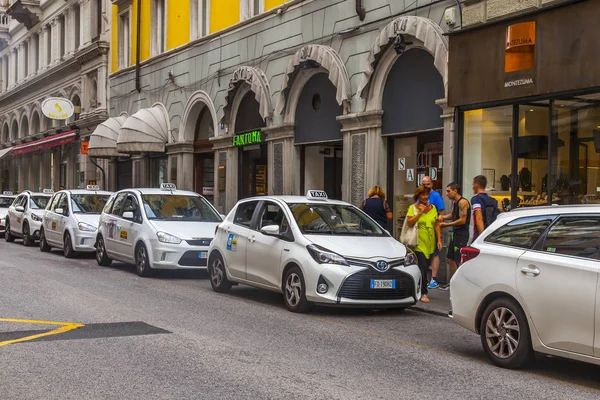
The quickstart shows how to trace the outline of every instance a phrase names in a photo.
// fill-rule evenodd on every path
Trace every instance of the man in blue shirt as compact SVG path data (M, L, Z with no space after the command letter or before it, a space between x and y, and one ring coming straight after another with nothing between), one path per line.
M421 185L430 188L431 190L429 201L429 203L434 205L438 212L440 219L445 215L445 208L444 201L441 195L434 189L432 180L429 176L425 176L422 180ZM428 287L430 289L438 288L439 284L437 280L437 275L439 268L440 263L439 256L439 251L436 246L435 251L431 259L432 273L432 277Z

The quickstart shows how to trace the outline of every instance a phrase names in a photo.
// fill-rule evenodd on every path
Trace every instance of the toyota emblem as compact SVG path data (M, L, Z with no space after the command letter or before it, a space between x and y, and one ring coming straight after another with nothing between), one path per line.
M388 270L389 266L387 262L383 261L378 261L376 264L376 268L380 271L384 272Z

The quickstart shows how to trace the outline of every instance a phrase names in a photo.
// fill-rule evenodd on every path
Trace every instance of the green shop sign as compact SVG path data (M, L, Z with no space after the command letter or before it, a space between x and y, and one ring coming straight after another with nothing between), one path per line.
M239 147L249 145L262 143L261 132L257 130L258 131L254 131L246 133L233 136L232 143L234 147Z

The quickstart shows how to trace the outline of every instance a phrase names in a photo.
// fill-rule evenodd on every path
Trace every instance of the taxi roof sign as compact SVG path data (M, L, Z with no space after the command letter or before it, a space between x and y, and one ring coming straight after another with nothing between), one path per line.
M53 194L54 192L54 190L52 189L43 189L43 192L41 193L46 194Z
M89 191L99 191L100 189L99 185L87 185L86 188Z
M308 190L306 197L310 199L328 200L328 196L326 192L322 190Z
M12 196L13 194L13 192L11 191L5 191L4 190L3 195L8 196Z
M168 191L172 191L176 190L176 185L172 183L162 183L160 186L161 190Z

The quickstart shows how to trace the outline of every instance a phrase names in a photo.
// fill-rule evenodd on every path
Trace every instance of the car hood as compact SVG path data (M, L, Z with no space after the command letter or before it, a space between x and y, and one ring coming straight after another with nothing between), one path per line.
M74 214L76 218L79 222L83 222L93 226L97 228L99 225L100 214Z
M149 221L155 227L157 231L161 231L175 236L181 239L187 240L192 239L210 238L211 240L214 236L215 230L220 222L203 222L181 221Z
M346 236L307 235L306 238L315 244L345 257L358 258L384 257L385 258L402 258L406 256L406 247L391 237L376 237Z

